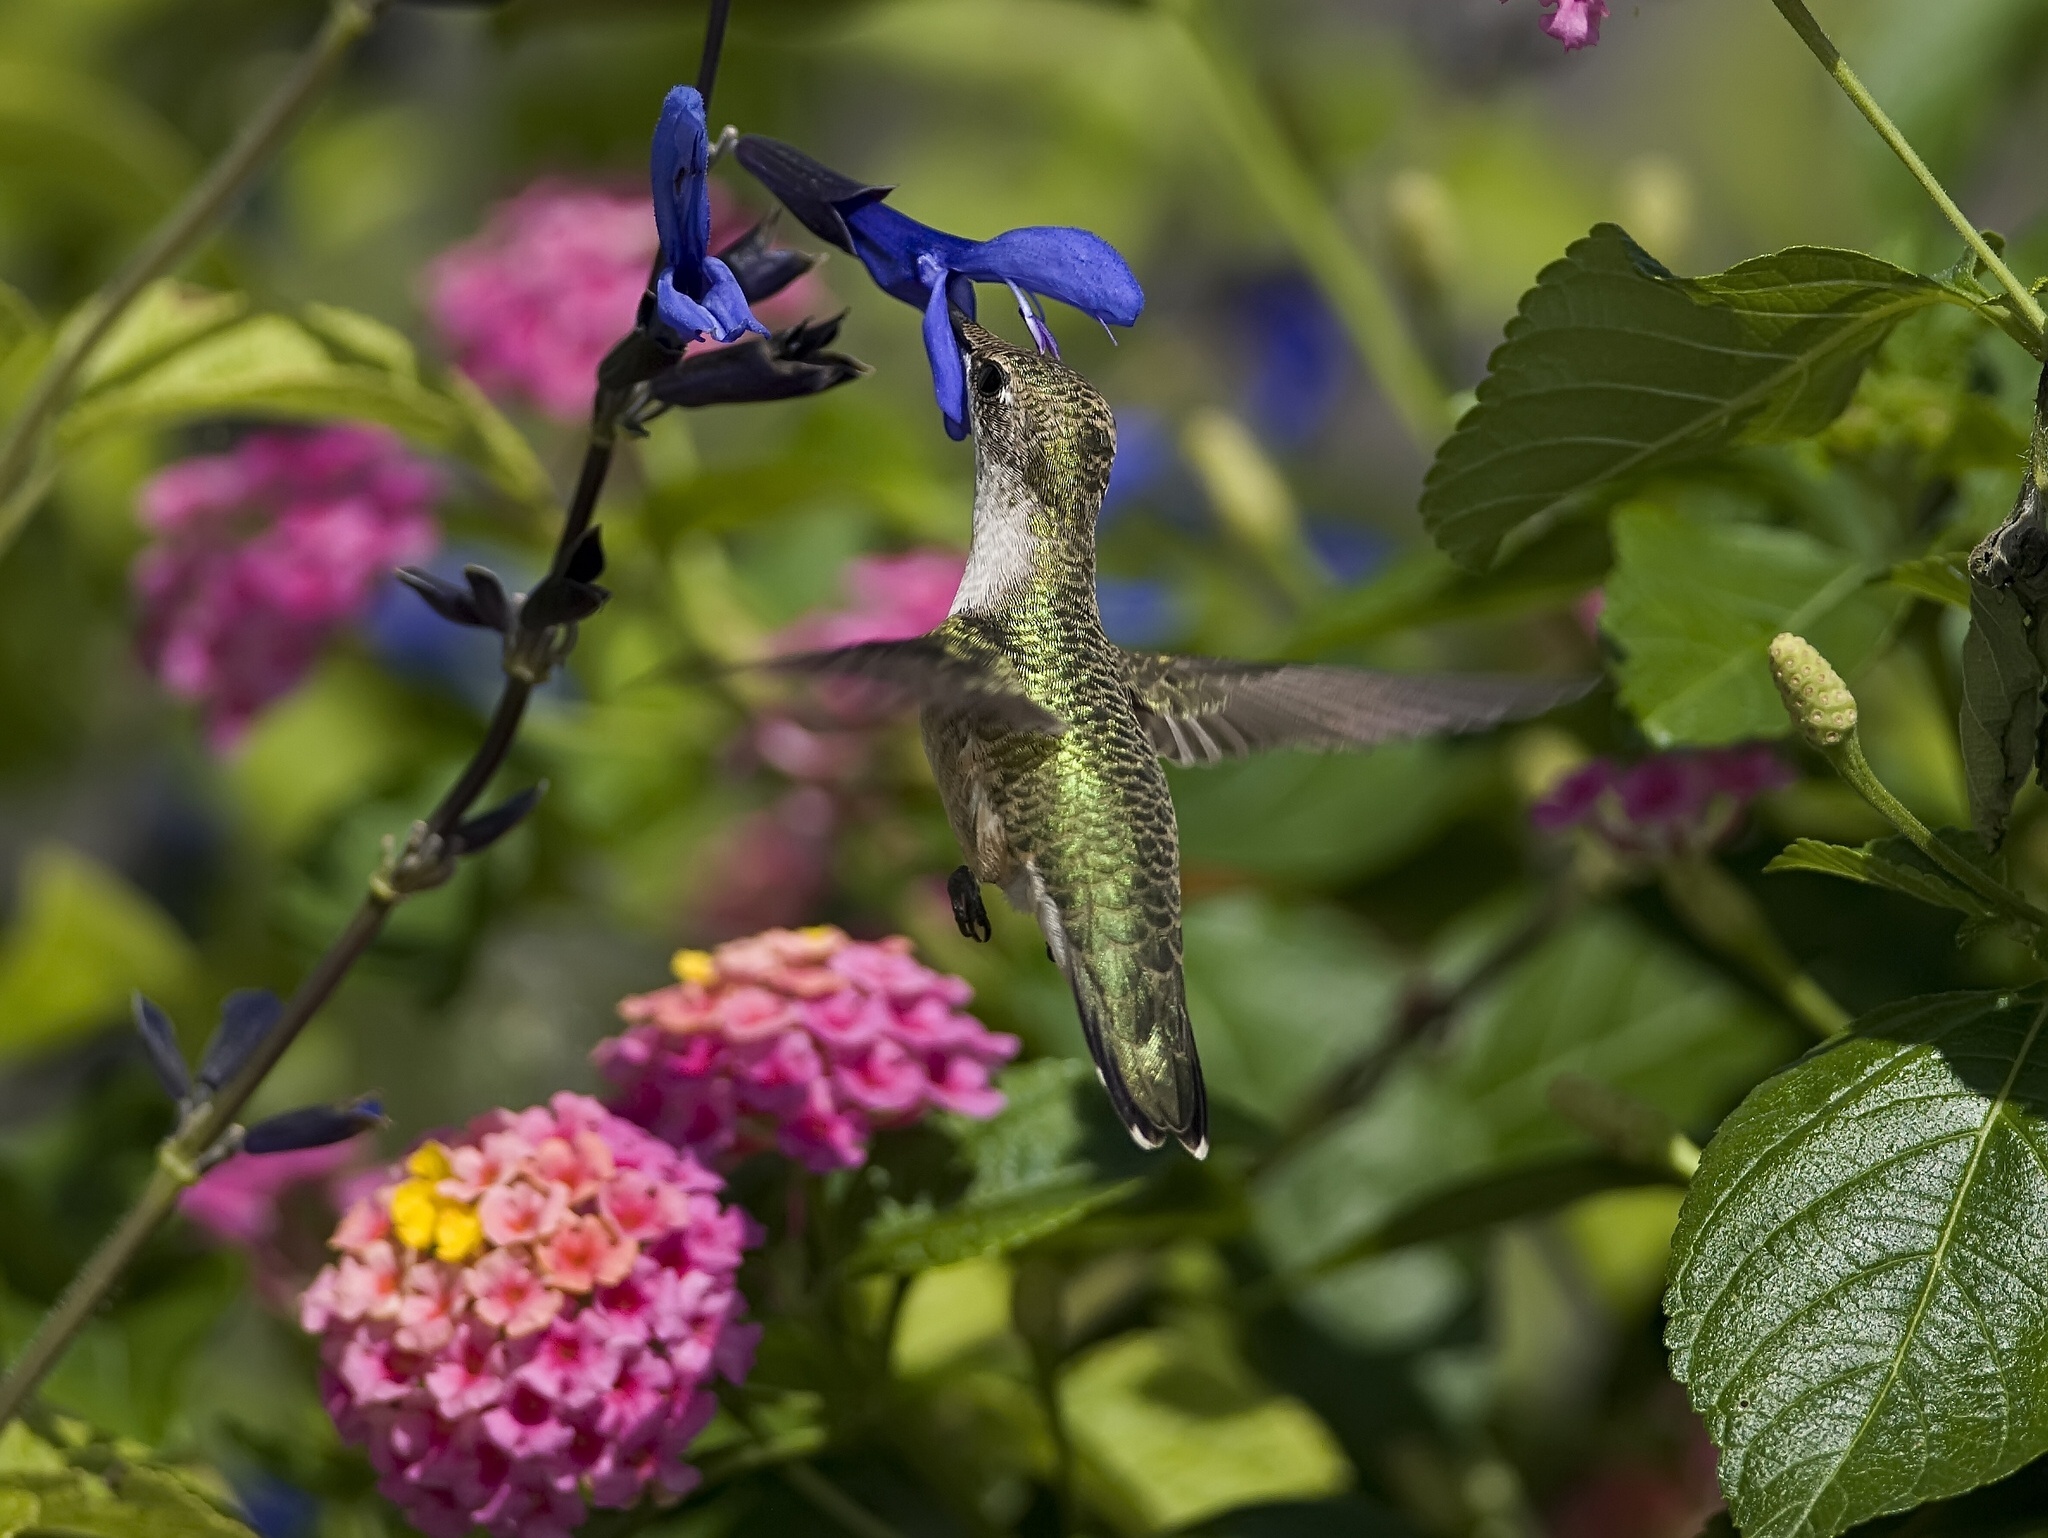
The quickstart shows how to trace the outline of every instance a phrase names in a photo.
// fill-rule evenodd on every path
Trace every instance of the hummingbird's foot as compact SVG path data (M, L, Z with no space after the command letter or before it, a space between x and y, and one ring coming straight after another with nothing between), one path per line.
M962 865L949 876L947 885L956 924L963 937L979 942L988 942L992 936L992 927L980 891L980 884L969 867Z

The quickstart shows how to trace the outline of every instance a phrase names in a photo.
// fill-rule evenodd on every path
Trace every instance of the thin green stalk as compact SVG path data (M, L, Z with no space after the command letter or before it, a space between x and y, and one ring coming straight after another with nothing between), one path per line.
M1660 873L1660 886L1669 905L1698 937L1746 970L1781 1003L1788 1013L1824 1040L1846 1032L1852 1017L1810 975L1800 968L1770 927L1764 913L1749 892L1715 861L1704 856L1687 856L1669 862Z
M1364 363L1419 448L1430 453L1455 424L1446 390L1404 321L1389 284L1358 249L1331 212L1327 200L1297 156L1256 85L1216 34L1200 0L1168 0L1167 8L1187 38L1194 80L1207 99L1207 114L1240 164L1245 183L1264 199L1269 215L1285 234L1338 315Z
M818 1511L856 1538L902 1538L896 1529L870 1512L811 1464L799 1461L781 1466L781 1477Z
M11 498L31 473L45 429L64 404L79 371L130 306L150 284L176 267L219 223L340 68L355 43L368 32L391 0L334 0L320 33L266 102L109 283L87 301L77 321L59 338L0 444L0 505L7 509L0 527L0 552L4 552L36 503L34 498Z
M1844 740L1823 750L1838 774L1933 863L1988 903L2044 935L2048 935L2048 913L1966 860L1938 838L1879 780L1862 751L1859 736L1852 731Z
M1951 197L1887 113L1882 109L1809 11L1803 0L1772 0L1831 77L1876 130L1982 262L1996 276L2037 338L2048 341L2048 313Z

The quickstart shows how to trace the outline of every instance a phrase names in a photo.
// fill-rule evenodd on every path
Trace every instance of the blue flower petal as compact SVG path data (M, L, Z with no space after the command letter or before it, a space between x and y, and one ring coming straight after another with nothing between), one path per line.
M769 329L751 313L746 296L736 277L721 259L707 256L702 268L706 282L702 305L717 321L719 327L712 334L717 341L730 342L751 331L766 336Z
M935 393L949 437L958 440L968 436L965 368L952 324L948 282L940 281L932 286L924 311L923 336L932 372Z
M853 249L879 287L897 299L921 308L926 306L930 285L918 270L920 257L931 258L938 266L957 269L957 259L975 250L974 244L918 222L880 202L872 202L845 213L845 221L853 240Z
M1025 290L1060 301L1106 323L1127 326L1136 323L1144 305L1143 291L1120 254L1105 239L1076 227L1039 227L1019 228L947 256L946 264L953 270L977 281L1012 283Z
M664 266L694 272L708 251L710 234L710 207L704 179L708 166L709 150L703 99L692 86L676 86L666 96L654 136L650 164L654 209Z

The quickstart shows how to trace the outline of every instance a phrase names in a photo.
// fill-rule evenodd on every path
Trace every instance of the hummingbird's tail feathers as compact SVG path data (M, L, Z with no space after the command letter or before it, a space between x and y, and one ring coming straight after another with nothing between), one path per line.
M1087 1045L1116 1114L1139 1147L1152 1151L1171 1136L1199 1161L1208 1153L1208 1123L1205 1085L1178 970L1169 975L1152 975L1138 992L1106 989L1087 958L1068 952L1064 966L1073 990Z
M865 642L830 650L791 654L765 660L753 666L770 671L856 681L875 690L891 703L939 706L1013 730L1057 736L1063 734L1067 725L1058 715L1031 700L1009 658L950 621L948 626L927 636L895 641Z
M1598 678L1550 679L1500 675L1401 675L1324 665L1248 663L1224 659L1125 652L1127 672L1142 722L1161 756L1184 766L1210 764L1275 748L1334 749L1368 746L1389 740L1477 730L1505 721L1532 717L1587 694Z

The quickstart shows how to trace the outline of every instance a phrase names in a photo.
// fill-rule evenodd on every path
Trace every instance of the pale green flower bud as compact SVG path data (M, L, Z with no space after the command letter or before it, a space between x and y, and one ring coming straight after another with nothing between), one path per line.
M1783 632L1772 641L1769 651L1773 677L1787 710L1801 734L1811 746L1824 751L1836 747L1855 733L1858 721L1858 705L1840 676L1812 644L1801 637Z

